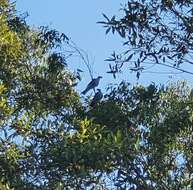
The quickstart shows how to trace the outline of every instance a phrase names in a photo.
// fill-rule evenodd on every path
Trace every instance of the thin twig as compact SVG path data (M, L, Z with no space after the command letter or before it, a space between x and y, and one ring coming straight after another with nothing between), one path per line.
M77 45L72 41L71 40L71 44L68 44L71 48L75 50L83 61L87 68L90 76L91 78L92 80L93 78L93 70L89 62L89 58L87 53L83 50L77 47Z

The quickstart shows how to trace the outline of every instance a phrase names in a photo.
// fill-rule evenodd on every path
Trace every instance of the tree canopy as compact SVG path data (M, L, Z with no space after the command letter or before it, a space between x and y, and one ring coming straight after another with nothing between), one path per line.
M113 34L118 33L124 40L123 44L125 48L125 52L114 52L106 61L110 61L109 69L110 69L109 73L115 74L120 72L123 67L131 70L137 73L137 78L143 72L152 71L152 66L162 66L166 67L169 74L173 68L181 73L193 74L192 69L193 61L192 63L193 43L193 1L189 0L129 0L126 5L122 5L121 10L122 15L109 17L103 14L105 20L100 22L106 29L106 34L112 31ZM159 73L166 72L164 69L158 72Z
M193 153L192 149L193 103L193 95L191 87L184 82L172 83L167 86L157 86L153 83L146 87L139 85L132 85L124 81L117 85L109 86L102 100L93 107L83 101L75 87L79 77L68 70L68 54L59 52L61 45L69 45L69 40L66 35L45 27L34 29L27 24L23 15L17 15L15 4L5 0L0 0L0 7L0 130L0 189L33 190L39 189L46 190L55 189L59 190L68 189L146 189L150 190L187 189L193 189Z

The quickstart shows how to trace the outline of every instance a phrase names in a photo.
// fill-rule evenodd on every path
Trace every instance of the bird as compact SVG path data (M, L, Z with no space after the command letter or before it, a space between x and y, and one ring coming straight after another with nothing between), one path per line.
M85 95L89 90L93 89L98 86L99 82L102 77L101 76L97 76L99 77L92 79L92 81L88 84L86 88L86 89L81 93Z
M94 107L103 97L103 95L100 89L97 89L97 92L94 96L90 104L91 107Z

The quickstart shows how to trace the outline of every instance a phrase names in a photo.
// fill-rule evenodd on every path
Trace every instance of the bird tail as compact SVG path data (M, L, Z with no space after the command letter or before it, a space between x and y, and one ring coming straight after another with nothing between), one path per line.
M81 92L84 96L87 92L87 90L85 90Z

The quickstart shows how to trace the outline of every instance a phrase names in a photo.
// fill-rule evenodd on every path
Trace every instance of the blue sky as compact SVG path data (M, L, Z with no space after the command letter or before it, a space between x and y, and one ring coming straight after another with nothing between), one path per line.
M133 83L137 82L135 75L129 72L124 72L124 74L120 75L117 80L114 80L112 76L106 73L108 69L108 64L104 61L114 50L118 51L122 49L122 44L123 40L116 35L105 35L105 31L103 27L95 22L103 20L102 13L104 13L110 16L119 13L120 4L127 1L109 0L97 0L93 1L89 0L80 1L74 0L57 0L53 1L43 0L17 0L17 9L20 13L27 12L30 14L27 20L29 24L35 27L41 26L43 25L48 26L66 34L68 36L76 43L78 47L82 49L88 53L90 61L94 63L93 68L95 78L99 75L103 76L102 83L102 88L104 88L107 84L112 83L116 83L122 79L127 81ZM170 80L174 80L187 79L191 82L193 82L193 76L185 74L175 75L170 75L146 74L144 73L140 78L138 82L146 85L151 82L162 83L166 83ZM82 90L87 83L89 82L90 78L87 70L85 69L83 70L85 71L82 75L83 78L78 87L79 90ZM84 68L80 60L78 59L69 64L70 68ZM160 67L156 69L159 71Z

